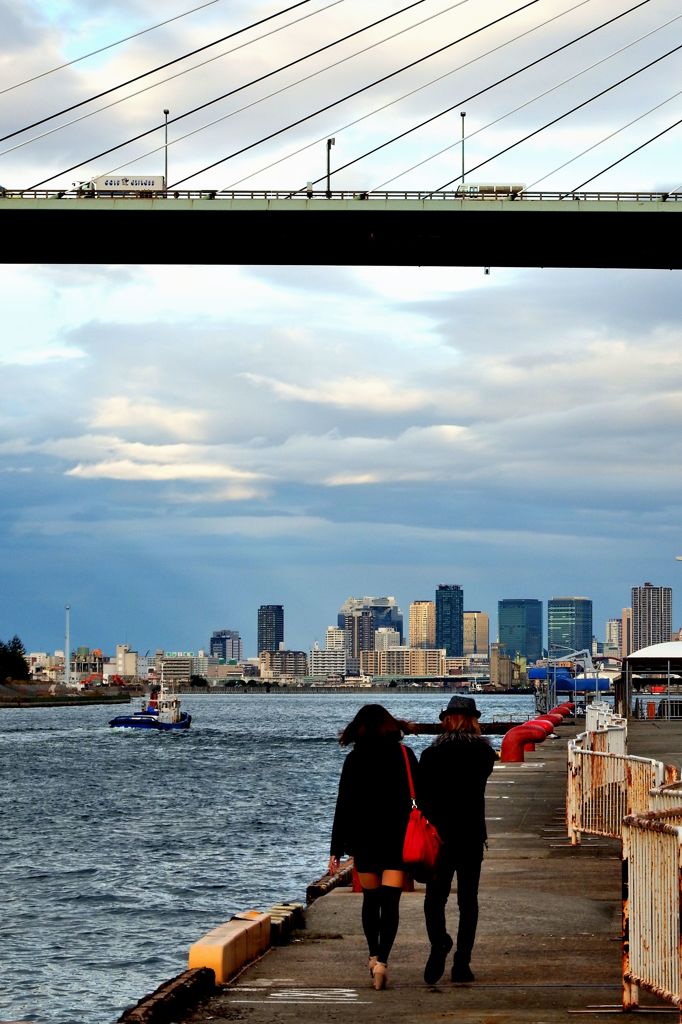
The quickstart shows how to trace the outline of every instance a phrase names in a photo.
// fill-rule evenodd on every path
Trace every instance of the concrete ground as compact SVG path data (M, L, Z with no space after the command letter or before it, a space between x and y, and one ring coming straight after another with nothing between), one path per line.
M430 988L421 977L429 949L423 921L423 889L402 895L401 925L389 966L389 988L379 993L371 988L366 967L367 954L360 921L360 896L341 888L316 901L306 913L306 926L289 945L274 948L186 1019L186 1023L302 1024L320 1021L362 1024L366 1021L416 1022L465 1021L474 1024L549 1024L570 1019L594 1023L621 1010L620 942L621 895L619 841L587 836L580 847L571 847L566 839L565 818L566 743L577 731L574 725L559 726L559 738L545 741L521 765L498 764L488 785L486 806L491 845L483 867L480 890L480 921L472 965L477 980L471 985L453 985L449 979L449 964L442 982ZM628 751L682 766L682 722L631 722ZM641 1022L670 1019L674 1009L642 993ZM447 909L450 931L456 931L456 898L454 892Z

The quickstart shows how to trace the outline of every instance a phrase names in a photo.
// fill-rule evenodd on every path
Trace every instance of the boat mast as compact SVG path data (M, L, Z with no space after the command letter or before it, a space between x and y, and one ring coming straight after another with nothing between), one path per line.
M68 688L70 684L70 605L65 605L65 643L64 666L64 684L65 688Z

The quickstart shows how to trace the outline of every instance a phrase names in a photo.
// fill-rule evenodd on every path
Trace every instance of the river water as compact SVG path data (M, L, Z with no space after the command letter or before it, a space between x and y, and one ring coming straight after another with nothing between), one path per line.
M443 694L303 694L196 696L183 698L182 707L194 716L189 732L160 734L108 728L108 720L123 709L103 706L0 710L0 804L3 907L0 931L0 1022L21 1020L49 1024L113 1024L124 1008L186 968L188 948L197 938L241 909L264 909L281 900L304 901L306 886L324 873L339 774L344 753L337 744L338 732L369 699L379 700L397 716L433 722L445 702ZM524 718L533 713L532 697L476 695L484 719ZM408 741L418 754L430 738L412 736Z

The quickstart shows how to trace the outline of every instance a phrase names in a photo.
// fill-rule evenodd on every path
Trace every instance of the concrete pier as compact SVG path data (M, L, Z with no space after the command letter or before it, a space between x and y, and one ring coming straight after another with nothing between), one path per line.
M472 963L476 983L456 986L449 981L449 964L439 985L429 988L421 977L429 949L423 919L423 886L402 896L401 925L389 965L389 988L375 993L370 984L360 918L360 895L342 887L315 901L306 913L306 927L293 933L289 945L274 947L184 1019L185 1024L253 1024L386 1021L427 1022L455 1020L484 1024L550 1024L571 1019L594 1023L621 1011L621 889L619 841L586 836L579 847L570 847L565 830L566 742L580 730L571 724L558 727L558 738L545 740L522 764L498 764L487 786L487 813L490 842L481 877L479 930ZM628 752L682 766L682 722L630 722ZM645 1022L671 1018L674 1008L642 993L642 1006L636 1017ZM450 931L456 930L456 896L454 891L447 909Z

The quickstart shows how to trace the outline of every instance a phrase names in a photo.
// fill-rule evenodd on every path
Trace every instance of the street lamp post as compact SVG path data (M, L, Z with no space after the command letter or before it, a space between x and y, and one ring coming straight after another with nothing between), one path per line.
M168 185L168 120L169 110L164 108L165 123L164 144L164 190L167 191Z
M465 179L465 164L464 151L465 129L465 123L466 111L460 111L461 121L461 184L464 185Z
M331 198L331 190L330 179L331 175L330 160L331 147L335 144L335 138L333 137L327 139L326 147L327 159L326 179L327 183L327 187L326 192L327 198Z

